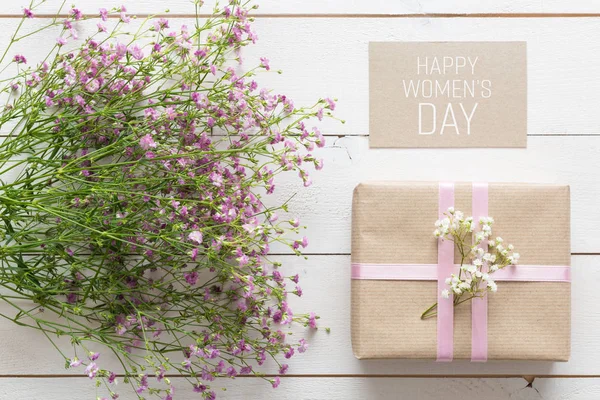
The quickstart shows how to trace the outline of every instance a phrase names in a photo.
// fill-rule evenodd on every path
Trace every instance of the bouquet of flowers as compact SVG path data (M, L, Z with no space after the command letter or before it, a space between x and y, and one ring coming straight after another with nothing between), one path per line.
M497 285L493 278L494 272L517 264L521 255L515 251L513 244L506 245L501 237L492 238L492 227L494 223L494 218L488 216L482 217L477 221L471 216L466 216L463 212L450 207L444 214L444 218L436 220L433 236L439 239L452 241L460 256L460 267L458 275L454 274L444 280L448 288L441 291L442 297L448 299L452 293L454 306L486 296L488 292L497 292ZM437 315L437 302L422 313L421 319L429 318Z
M325 143L322 134L308 123L331 116L336 102L322 98L310 107L297 107L290 98L259 87L253 76L270 68L269 60L261 57L259 66L240 72L236 67L242 48L257 41L249 12L253 7L243 0L230 0L227 6L211 10L210 17L200 17L201 0L194 0L196 16L192 25L175 27L167 18L133 19L123 6L87 17L77 8L59 10L57 15L39 27L28 28L40 2L30 4L0 61L16 71L0 88L5 101L0 117L0 126L7 137L0 143L0 274L0 300L12 306L16 312L2 315L15 323L40 330L50 341L68 337L73 350L55 344L68 368L79 369L107 389L113 399L118 374L141 396L153 395L172 400L174 391L168 376L184 376L204 399L216 397L210 383L217 377L251 374L260 376L260 366L268 359L275 359L283 375L289 367L280 361L306 351L306 340L291 339L284 326L295 323L316 329L316 315L292 313L287 300L288 295L302 296L298 275L284 276L268 253L273 243L287 245L299 256L309 240L299 237L300 220L277 217L287 211L286 204L265 205L262 199L275 192L275 175L295 171L305 186L311 185L310 169L321 169L324 163L310 153ZM47 55L13 54L13 44L35 35L55 35L56 40ZM117 359L119 371L102 366L106 358ZM278 376L267 379L277 388Z

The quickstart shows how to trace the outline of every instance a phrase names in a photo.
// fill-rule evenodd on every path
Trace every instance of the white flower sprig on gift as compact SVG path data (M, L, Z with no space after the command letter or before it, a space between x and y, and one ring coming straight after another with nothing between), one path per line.
M473 216L465 217L464 213L451 207L444 213L445 217L435 222L436 229L433 233L436 238L453 241L461 257L459 272L448 277L445 282L449 286L441 291L441 296L448 299L452 293L454 297L454 306L486 295L488 291L497 292L497 285L493 278L493 273L508 266L517 264L520 257L519 253L515 252L512 244L506 245L501 237L492 238L492 226L494 222L493 217L479 217L479 224L475 223ZM436 315L437 302L420 315L422 320ZM484 243L488 243L488 251L484 250Z

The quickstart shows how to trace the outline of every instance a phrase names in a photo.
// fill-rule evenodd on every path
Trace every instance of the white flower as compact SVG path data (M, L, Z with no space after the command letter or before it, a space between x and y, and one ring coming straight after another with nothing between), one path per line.
M462 290L457 287L453 288L454 293L458 295L461 295L462 294Z
M467 267L467 271L472 274L476 273L478 270L476 266L474 265L470 265ZM476 259L475 261L477 261Z
M500 237L496 237L495 241L496 241L497 244L499 244L503 242L503 239Z
M442 297L448 299L450 294L448 289L443 289L441 293Z
M481 259L476 259L474 260L473 261L473 265L475 265L475 266L479 267L483 265L483 263Z
M481 280L488 281L490 280L489 274L487 273L483 273L481 278L483 279Z
M449 214L454 214L455 210L454 207L449 207L447 210Z
M493 272L494 272L498 270L498 266L494 264L495 265L491 265L490 267L490 271Z
M504 249L503 245L502 244L498 244L496 247L496 248L498 252L502 252Z
M433 233L434 237L436 237L436 238L441 236L441 233L439 229L436 229Z
M464 220L464 216L463 212L459 211L455 211L454 215L456 216L454 217L460 221L463 221Z
M514 246L511 244L508 245L508 250L513 251L514 250Z
M488 225L483 225L482 227L482 231L485 237L489 237L492 233L491 227Z
M484 234L481 232L477 232L475 236L476 242L478 244L482 242L485 238Z
M491 290L489 291L496 292L497 290L497 285L494 281L490 280L489 280L487 284L487 287Z
M475 273L475 275L477 278L481 278L483 275L484 274L480 271L478 269Z
M463 290L468 290L471 286L465 282L461 282L458 287Z
M493 224L494 221L493 218L489 217L480 217L479 221L480 223L480 224L488 226L492 224Z
M445 283L447 285L451 285L452 279L450 278L446 278Z

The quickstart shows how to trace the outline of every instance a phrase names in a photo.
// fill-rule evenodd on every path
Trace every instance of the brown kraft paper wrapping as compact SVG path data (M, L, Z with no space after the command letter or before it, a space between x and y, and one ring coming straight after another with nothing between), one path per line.
M373 182L360 184L354 189L352 217L352 263L437 264L437 240L433 237L434 223L438 218L438 182ZM437 301L437 281L352 280L351 323L353 353L358 359L372 358L436 359L436 318L420 320L421 313ZM498 292L488 294L488 359L517 360L544 360L567 361L570 355L571 289L569 282L498 282ZM521 255L520 264L570 266L570 194L568 186L537 184L511 184L489 183L489 216L494 217L493 236L501 236L508 243L512 243ZM454 307L454 359L471 359L471 302ZM471 183L457 183L455 187L455 208L471 215Z

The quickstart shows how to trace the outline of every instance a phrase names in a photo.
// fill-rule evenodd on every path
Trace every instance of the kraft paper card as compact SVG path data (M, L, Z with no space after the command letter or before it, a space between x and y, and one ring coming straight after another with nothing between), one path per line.
M371 182L360 184L354 191L352 217L352 262L382 264L437 264L437 240L433 238L434 223L438 217L438 182ZM353 351L357 358L381 358L436 359L436 318L420 320L421 313L437 301L437 283L432 281L387 280L351 280L351 330ZM498 292L488 294L488 359L521 360L568 360L570 352L571 312L571 285L566 282L498 282ZM514 245L521 255L520 264L526 264L570 266L570 192L568 186L537 184L510 184L490 183L489 188L489 215L494 218L494 237L498 235ZM469 359L471 355L471 306L467 303L454 308L454 359ZM455 185L455 207L471 216L472 186L467 183Z
M370 115L370 146L376 148L460 148L465 147L488 148L498 147L507 148L527 147L527 67L525 42L372 42L369 47Z

